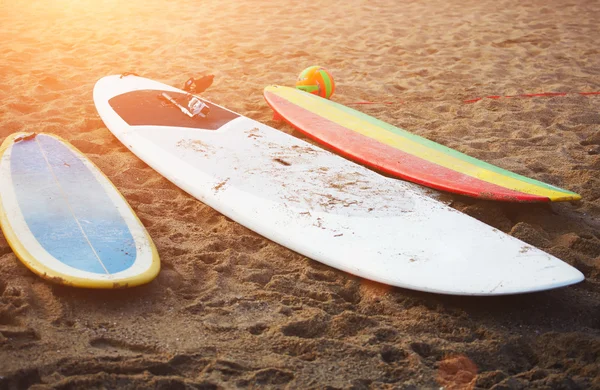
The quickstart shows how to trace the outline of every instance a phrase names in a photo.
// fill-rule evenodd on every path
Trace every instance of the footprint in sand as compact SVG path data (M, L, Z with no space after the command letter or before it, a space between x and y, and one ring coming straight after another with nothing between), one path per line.
M102 337L91 339L89 343L92 347L105 350L110 352L114 352L123 353L123 352L138 353L155 354L160 352L157 347L148 345L131 343L120 340L110 338Z

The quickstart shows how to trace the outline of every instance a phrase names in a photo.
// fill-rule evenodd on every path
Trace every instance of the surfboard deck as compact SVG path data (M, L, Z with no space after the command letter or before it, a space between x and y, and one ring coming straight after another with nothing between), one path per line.
M573 284L584 279L580 272L562 261L453 209L426 195L426 190L414 184L389 178L320 148L205 100L212 110L206 118L191 119L174 106L159 98L162 91L185 104L186 95L182 90L141 77L112 75L99 79L94 88L94 100L98 113L110 131L137 156L180 188L226 216L271 240L317 261L361 277L394 286L430 292L463 295L497 295L539 291Z
M271 108L283 119L301 132L341 154L364 165L390 175L440 190L478 198L502 201L527 202L548 202L571 201L581 199L580 195L497 167L396 127L363 113L329 100L293 88L281 86L269 86L264 89L264 98Z
M118 288L131 287L150 282L158 274L160 267L157 251L148 233L124 198L104 174L86 157L68 142L55 135L30 133L15 133L5 139L0 148L0 224L7 241L16 255L29 269L43 278L64 285L88 288Z

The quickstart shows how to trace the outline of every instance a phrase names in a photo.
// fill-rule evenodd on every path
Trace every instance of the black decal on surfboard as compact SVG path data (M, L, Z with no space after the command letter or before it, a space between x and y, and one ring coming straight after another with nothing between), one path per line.
M126 93L116 96L109 100L109 104L121 118L131 126L163 126L197 128L209 130L216 130L228 122L239 117L239 115L208 102L205 103L210 106L210 112L208 116L204 118L190 118L174 105L166 103L158 97L162 91L154 90L139 90ZM179 101L186 106L188 97L185 93L168 92L168 94Z

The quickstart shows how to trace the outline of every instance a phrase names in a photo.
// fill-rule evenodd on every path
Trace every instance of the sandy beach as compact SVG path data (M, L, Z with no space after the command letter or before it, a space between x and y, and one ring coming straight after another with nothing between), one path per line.
M53 133L63 137L88 156L121 191L148 230L161 256L161 273L151 284L126 290L90 290L69 288L46 282L25 268L0 234L0 389L221 389L232 388L349 389L600 389L600 96L592 93L600 91L600 3L586 0L520 2L515 0L477 1L315 0L311 2L236 0L204 2L130 1L2 1L0 16L0 142L17 130ZM93 85L103 76L130 72L181 88L188 77L215 74L214 82L202 97L299 138L301 134L274 119L262 95L264 86L275 84L293 86L299 72L311 65L325 66L334 76L337 89L332 99L414 133L503 168L582 194L582 201L550 204L519 204L483 201L451 194L438 195L452 207L564 260L584 273L586 281L570 287L526 295L485 298L446 296L394 288L357 278L304 257L254 233L188 195L138 159L111 134L97 114L92 98ZM551 92L567 93L560 96L514 96Z

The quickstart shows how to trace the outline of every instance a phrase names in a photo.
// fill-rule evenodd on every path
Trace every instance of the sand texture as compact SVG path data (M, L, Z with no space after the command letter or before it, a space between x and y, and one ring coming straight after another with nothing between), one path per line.
M585 0L549 1L485 0L481 1L317 0L306 2L259 0L187 1L0 1L0 141L15 131L52 132L70 141L102 169L124 195L152 235L162 259L162 270L155 282L129 290L91 291L48 284L23 266L0 235L0 389L130 389L315 388L577 389L600 388L600 96L577 93L600 91L600 2ZM332 99L345 105L361 101L393 103L352 106L375 117L498 166L582 194L582 201L549 205L494 203L446 194L441 197L453 207L556 256L583 271L587 280L577 285L548 292L500 298L464 298L421 293L371 283L317 263L257 235L184 193L130 153L103 125L91 100L94 83L105 75L129 71L180 88L188 77L214 73L214 83L203 95L214 102L299 137L289 126L272 120L272 112L262 98L262 89L269 84L293 85L299 71L316 63L330 69L338 85ZM545 92L569 92L567 96L485 99L468 104L463 101L493 95L535 94Z

